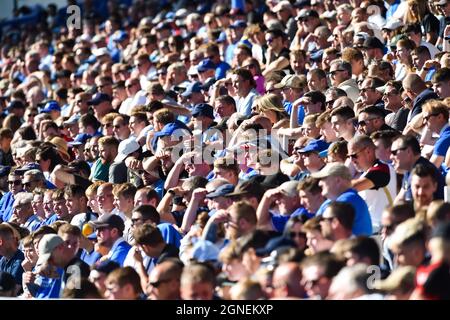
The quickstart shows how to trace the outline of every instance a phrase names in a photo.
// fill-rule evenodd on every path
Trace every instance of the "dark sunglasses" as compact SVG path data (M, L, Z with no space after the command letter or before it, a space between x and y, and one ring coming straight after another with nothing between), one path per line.
M8 184L17 185L21 185L22 184L21 180L17 180L15 181L8 181Z
M170 281L173 279L163 279L165 280L160 280L153 282L149 282L148 284L155 288L157 288L162 284Z
M336 70L328 72L328 75L334 76L337 72L342 72L346 70L342 70L338 69L339 70Z
M407 149L405 146L404 148L400 148L395 150L391 150L391 154L395 156L396 156L399 151L402 151Z

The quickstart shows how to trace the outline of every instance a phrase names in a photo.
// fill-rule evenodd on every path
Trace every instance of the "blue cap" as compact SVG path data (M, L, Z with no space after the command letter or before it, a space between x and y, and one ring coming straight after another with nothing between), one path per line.
M247 23L243 20L237 20L231 24L230 27L231 28L245 28L247 27Z
M68 146L78 146L86 143L86 141L92 137L92 136L86 133L79 133L72 142L68 142Z
M270 255L272 251L276 250L283 247L291 247L295 248L296 246L295 242L292 240L283 236L281 236L269 240L266 245L266 246L262 248L256 249L256 255L260 257L262 257Z
M197 66L198 73L199 72L203 72L209 70L214 70L217 68L211 59L204 59L200 61L200 62Z
M3 177L7 176L9 173L11 168L10 166L6 166L0 165L0 178Z
M103 102L111 102L111 98L108 94L100 93L96 93L91 100L88 101L88 105L97 105Z
M219 248L210 241L206 240L198 240L194 245L192 249L192 258L199 262L216 261L218 260L219 250Z
M41 112L46 113L48 113L52 111L61 111L61 109L58 103L57 102L52 100L52 101L47 102L43 109L42 108Z
M238 43L238 44L243 45L244 45L250 49L252 48L252 46L251 42L247 39L241 39Z
M214 198L224 196L234 191L234 185L230 184L225 184L216 188L215 191L211 192L206 195L206 198Z
M154 137L160 137L169 136L173 134L176 130L182 129L186 129L186 125L179 121L174 121L176 122L169 123L165 125L161 131L155 133Z
M79 120L82 117L78 114L73 114L69 119L63 122L64 125L73 125L77 124Z
M316 152L319 153L327 149L329 145L326 141L317 139L310 141L305 147L299 150L300 153L312 152Z
M115 42L121 42L127 39L128 37L128 33L122 30L118 30L113 34L112 39Z
M200 93L202 89L202 86L200 82L193 82L188 85L186 89L186 90L180 95L184 97L189 97L191 94L195 92Z
M214 119L214 115L213 108L212 106L206 103L201 103L196 105L195 105L193 109L192 110L192 115L194 118L200 116L204 116Z
M21 167L14 170L15 173L21 175L25 173L26 171L35 169L40 170L42 169L38 163L35 163L31 162L33 163L28 163Z

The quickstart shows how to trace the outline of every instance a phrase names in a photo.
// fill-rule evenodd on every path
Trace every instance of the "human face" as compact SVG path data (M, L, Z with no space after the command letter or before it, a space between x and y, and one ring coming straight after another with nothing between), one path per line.
M180 288L181 296L182 300L211 300L213 297L214 288L212 284L210 283L205 282L202 282L198 283L190 283L185 285Z
M419 207L423 207L429 205L434 199L433 195L437 189L437 183L429 176L424 177L420 177L416 175L413 175L411 181L411 187L413 198L415 203Z
M112 128L115 137L120 140L123 140L129 137L130 131L127 125L125 124L123 119L118 117L113 120L113 130Z
M332 239L333 237L333 230L332 225L333 221L335 218L330 208L328 206L323 213L322 217L320 222L322 235L327 239Z
M302 230L302 224L298 222L294 224L290 231L289 235L292 240L296 243L298 249L302 251L306 248L306 235Z
M324 137L326 142L330 143L336 141L338 137L336 132L332 127L331 122L324 122L320 127L320 134Z
M105 297L109 300L134 300L136 297L132 294L133 290L131 290L131 284L126 284L122 287L120 287L118 283L112 282L105 282Z
M137 135L138 129L139 124L140 124L137 119L133 116L131 116L129 122L129 127L131 134L136 135Z
M147 294L154 297L159 300L168 300L174 298L174 289L177 290L180 288L175 284L177 281L176 279L168 277L161 272L160 268L156 267L151 271L149 277L149 281L148 283L149 287L149 291ZM175 294L176 296L176 291Z
M423 111L422 114L424 123L425 123L429 130L433 132L434 133L439 133L442 127L442 115L438 113L430 113L426 111Z
M420 249L417 244L413 243L407 245L402 245L393 247L394 259L394 264L398 266L410 266L419 267L423 260L423 254L420 254Z
M300 155L302 155L304 164L307 169L311 171L311 169L315 169L317 166L317 165L322 163L317 153L315 152L305 152Z
M53 206L54 212L58 215L59 219L65 219L68 215L68 210L65 203L65 199L56 199L58 200L53 200Z
M358 115L358 131L362 134L369 135L377 130L379 129L376 125L380 119L379 117L373 116L368 114L364 112L363 112Z
M112 229L107 227L103 227L101 228L97 228L96 230L97 240L98 244L102 245L110 249L115 241L115 239L112 234Z
M327 198L329 199L333 199L334 195L333 189L336 187L336 177L328 176L330 177L323 178L319 181L319 185L322 189L322 195Z
M437 82L433 84L433 89L438 96L442 99L446 99L444 98L450 97L450 81L444 82L446 81L440 81L442 82Z
M409 148L407 148L401 144L400 140L396 140L392 143L391 150L391 157L392 163L394 167L397 172L408 171L411 169L412 161L413 161L412 156L413 156Z
M361 86L360 90L361 98L362 96L362 101L367 105L371 105L376 103L380 97L380 93L374 88L372 86L370 82L371 81L364 81Z
M393 87L392 86L388 86L385 90L385 91L382 98L385 105L385 108L389 109L391 108L395 110L401 107L401 97L397 90Z
M335 131L337 136L341 138L342 137L347 133L349 129L348 130L349 124L347 123L351 120L345 120L343 119L339 116L332 116L331 121L331 126L334 131Z
M310 191L302 190L299 191L300 203L308 212L313 213L317 211L321 204L323 199L320 195L311 193Z
M122 195L118 195L120 196L114 196L114 206L120 211L126 213L131 212L133 208L133 198L127 198Z
M47 218L51 216L53 213L53 202L51 198L51 194L47 193L44 194L43 205L44 211Z
M65 243L66 244L68 256L73 257L76 255L80 247L80 238L74 235L70 234L60 234L61 237Z
M322 267L316 265L312 265L303 269L302 274L302 282L307 293L310 298L316 297L318 296L323 299L328 295L328 291L331 283L329 279L324 276L324 271Z
M337 64L332 64L330 67L329 75L331 82L332 85L334 86L338 86L338 85L346 80L346 76L347 72L344 70L339 68Z
M31 207L27 204L23 204L19 205L13 206L13 211L14 215L18 218L20 223L24 223L29 216Z
M231 80L233 88L234 88L238 95L242 97L243 96L247 93L248 89L248 81L245 81L241 76L234 74L231 76Z
M98 147L100 157L102 161L102 163L107 164L105 163L110 163L115 159L112 159L112 155L109 149L109 148L102 144L101 143Z
M365 171L367 166L367 156L366 154L367 148L362 148L351 143L348 146L348 156L351 160L352 162L359 171Z
M93 270L90 272L89 279L96 287L102 295L104 295L106 288L105 289L105 284L106 274L103 273L96 270Z
M323 79L319 79L319 77L316 73L310 74L312 73L308 73L307 78L307 82L309 90L314 91L312 90L317 90L321 91L325 89L324 83Z
M81 213L81 197L70 196L65 196L66 206L69 214L73 216L77 214Z
M399 59L401 63L407 63L410 57L410 50L405 48L401 46L398 46L396 50L396 55L398 59Z
M97 191L97 200L99 208L103 213L110 213L114 208L114 196L113 196L111 188L105 188L102 186L100 186Z
M9 189L14 196L23 190L22 180L21 182L20 176L14 176L10 175L8 178L8 183Z
M150 204L150 203L145 194L143 190L138 190L135 195L134 200L134 206L137 207L137 206Z
M223 263L222 266L222 270L227 276L230 281L238 281L243 278L247 276L248 274L245 267L239 259L233 259L227 263Z
M32 202L33 213L39 216L44 212L43 201L43 196L38 194L35 194Z
M302 55L298 55L296 56L291 56L290 59L290 64L295 73L302 74L305 69L305 61Z

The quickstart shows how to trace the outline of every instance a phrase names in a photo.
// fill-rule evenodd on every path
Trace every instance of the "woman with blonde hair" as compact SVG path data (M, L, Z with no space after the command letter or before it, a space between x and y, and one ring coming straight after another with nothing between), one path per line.
M274 129L275 128L285 128L289 127L289 116L285 110L283 106L281 98L277 95L273 94L268 94L263 96L256 98L254 102L252 107L252 111L260 114L270 119Z
M433 14L430 10L428 3L432 1L422 0L408 0L407 3L406 13L404 16L404 21L403 21L405 25L411 24L420 23L423 31L422 33L425 35L425 40L430 43L434 45L438 38L438 32L440 25L439 21Z

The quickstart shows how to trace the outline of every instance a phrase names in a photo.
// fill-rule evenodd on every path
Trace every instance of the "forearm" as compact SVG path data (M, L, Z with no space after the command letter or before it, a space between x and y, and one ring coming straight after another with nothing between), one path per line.
M257 216L257 226L260 227L265 227L269 224L270 220L269 211L272 201L268 198L264 196L258 206L256 214Z
M192 198L184 214L182 224L181 226L181 230L184 234L188 233L190 229L196 218L196 214L198 210L199 206L199 201L196 199Z
M167 191L169 189L177 186L179 181L179 177L182 171L184 166L183 162L179 162L177 161L174 166L169 173L166 180L164 187Z

